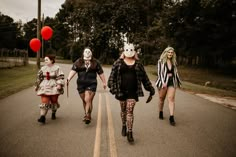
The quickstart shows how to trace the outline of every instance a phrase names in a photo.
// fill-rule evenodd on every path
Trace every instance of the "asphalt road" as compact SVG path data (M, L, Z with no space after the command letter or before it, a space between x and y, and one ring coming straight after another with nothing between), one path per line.
M134 112L134 122L133 135L135 140L134 144L129 144L126 138L121 136L121 130L120 109L118 101L107 90L103 90L98 76L98 89L94 101L94 108L92 116L92 122L88 125L84 124L82 120L84 113L81 101L76 89L76 75L71 82L69 89L69 98L66 93L59 98L61 106L57 113L57 120L50 120L50 111L47 117L46 124L42 125L37 122L39 115L39 110L38 105L41 99L36 94L33 87L27 89L1 100L0 101L0 157L100 157L184 157L236 157L236 111L196 96L177 89L175 117L177 123L175 127L169 125L168 116L169 118L168 107L166 103L164 110L164 120L158 120L158 98L157 94L149 104L145 104L148 94L146 91L144 97L136 104ZM71 66L60 64L67 78ZM104 68L107 77L111 69Z

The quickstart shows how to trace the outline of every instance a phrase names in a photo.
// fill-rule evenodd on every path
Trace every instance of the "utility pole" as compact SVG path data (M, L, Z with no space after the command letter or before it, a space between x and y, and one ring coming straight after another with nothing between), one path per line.
M38 0L38 12L37 27L37 37L40 41L40 36L41 22L41 0ZM40 68L40 48L37 53L37 66L39 70Z
M42 58L44 58L44 39L42 39ZM42 22L42 29L44 26L44 15L43 13Z

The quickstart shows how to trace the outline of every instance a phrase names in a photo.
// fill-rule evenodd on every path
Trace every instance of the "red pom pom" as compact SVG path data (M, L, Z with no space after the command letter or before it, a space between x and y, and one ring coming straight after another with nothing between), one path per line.
M50 73L48 72L46 72L46 79L49 80L50 80Z

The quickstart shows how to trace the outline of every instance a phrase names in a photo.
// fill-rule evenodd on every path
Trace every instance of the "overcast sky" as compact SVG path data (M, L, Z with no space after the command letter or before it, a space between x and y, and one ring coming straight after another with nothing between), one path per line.
M25 23L32 20L33 18L37 18L37 12L38 4L38 0L0 0L0 12L5 15L7 15L14 19L15 22L19 21L21 19L23 23ZM50 17L54 17L61 7L61 5L66 1L64 0L41 0L41 13L44 14L44 17L48 16Z

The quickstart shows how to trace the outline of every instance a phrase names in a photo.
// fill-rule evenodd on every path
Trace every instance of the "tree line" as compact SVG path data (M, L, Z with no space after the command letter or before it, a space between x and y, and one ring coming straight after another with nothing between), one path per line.
M111 63L119 57L120 49L122 47L124 40L135 43L140 51L140 58L144 64L155 64L160 54L167 45L174 47L178 56L178 64L183 65L210 66L215 67L234 66L236 54L235 52L236 46L235 31L236 11L235 13L236 0L139 0L66 0L61 6L59 11L54 18L47 17L43 19L41 25L47 25L53 28L54 33L52 38L48 41L44 41L43 54L54 53L62 58L74 60L80 56L85 47L91 47L96 57L104 63ZM0 48L14 49L15 48L28 50L30 56L36 56L36 54L30 50L28 42L37 35L37 19L34 19L24 24L20 21L16 22L10 17L6 15L0 14Z

